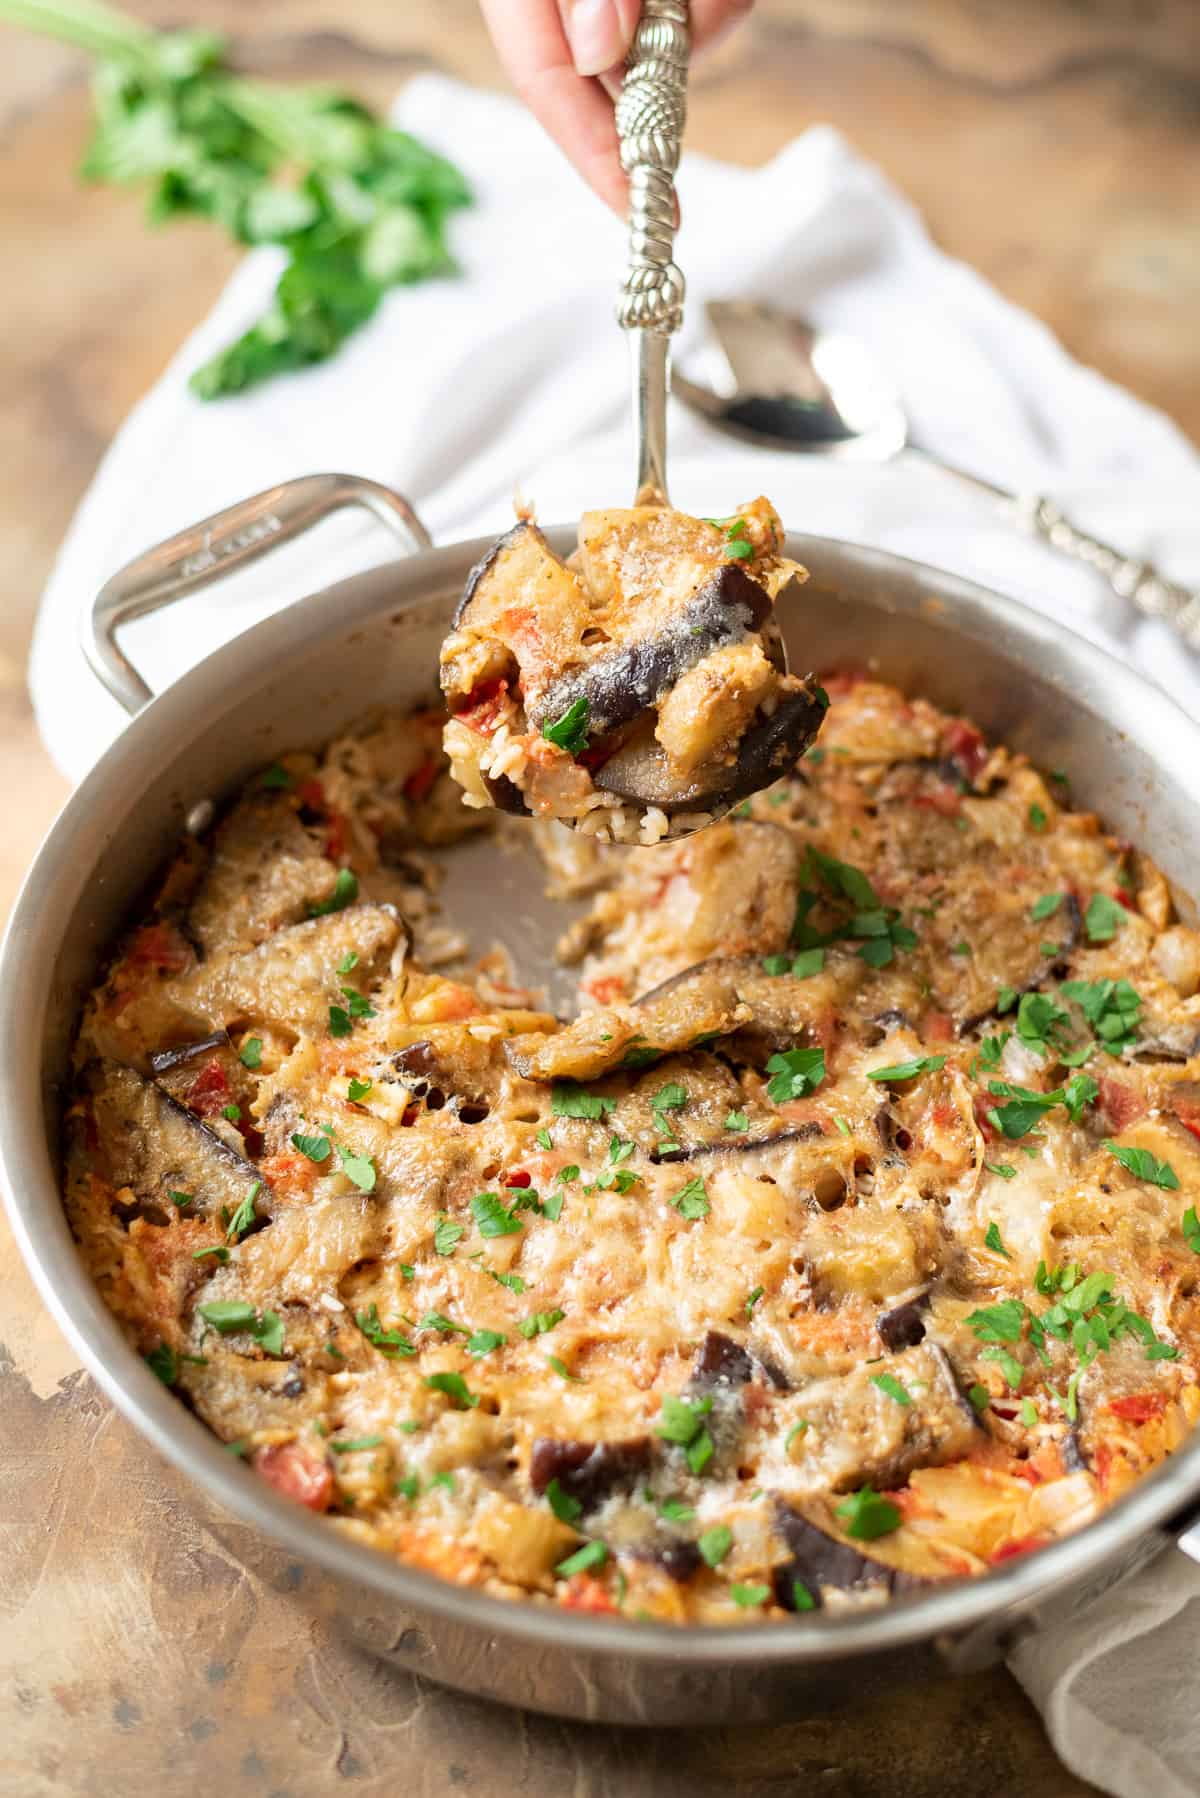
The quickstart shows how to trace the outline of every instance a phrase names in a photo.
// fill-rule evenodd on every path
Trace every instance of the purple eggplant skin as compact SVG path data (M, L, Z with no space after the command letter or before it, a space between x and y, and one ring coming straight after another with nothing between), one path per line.
M464 623L466 611L480 584L503 552L517 542L523 533L537 528L526 521L521 520L498 538L469 571L462 595L457 604L453 618L453 625L457 629Z
M428 1040L420 1040L394 1052L390 1058L393 1066L401 1073L423 1079L434 1079L439 1071L439 1065L431 1044Z
M922 1313L928 1306L928 1295L923 1295L882 1313L876 1318L876 1330L884 1346L893 1353L917 1345L925 1339L926 1329Z
M1079 902L1073 894L1067 892L1062 906L1052 919L1048 920L1046 928L1051 931L1057 926L1062 934L1062 939L1053 956L1046 958L1039 969L1017 990L1018 996L1038 990L1046 977L1047 972L1063 961L1077 945L1083 929L1083 918ZM989 1023L999 1015L994 1004L986 1010L957 1021L955 1033L962 1039L981 1026Z
M1085 1452L1078 1427L1072 1425L1060 1441L1060 1451L1065 1469L1069 1473L1084 1471L1091 1472L1091 1464Z
M626 723L660 701L688 670L720 647L759 629L770 613L770 597L734 562L726 563L655 636L625 643L580 669L560 676L543 695L527 704L527 713L535 726L558 718L581 698L586 699L588 734L593 740Z
M702 1559L698 1545L693 1541L681 1538L672 1538L661 1540L651 1540L644 1544L639 1544L630 1551L634 1559L652 1563L658 1566L676 1583L683 1584L690 1580L699 1569Z
M801 1582L818 1608L822 1607L822 1588L830 1587L846 1591L880 1586L890 1595L922 1589L931 1582L883 1564L825 1533L785 1502L776 1500L775 1525L790 1552L790 1558L772 1570L772 1586L776 1602L785 1610L797 1611L794 1583Z
M532 812L518 786L506 775L484 775L483 782L494 807L498 810L514 815L523 816L531 816Z
M819 1122L809 1121L761 1137L735 1136L725 1140L689 1145L662 1155L652 1152L650 1158L654 1162L662 1161L679 1162L692 1161L710 1155L740 1156L822 1136L825 1132Z
M631 1486L646 1474L650 1466L651 1446L648 1437L617 1442L601 1443L540 1437L533 1441L529 1470L530 1484L537 1495L544 1494L551 1480L556 1478L562 1491L582 1504L584 1514L595 1508L615 1490Z
M228 1033L222 1030L201 1040L185 1044L175 1048L155 1053L150 1056L151 1069L156 1076L180 1067L195 1059L232 1047Z
M751 1383L760 1372L776 1390L790 1390L790 1381L774 1362L752 1352L722 1332L710 1330L705 1336L691 1371L689 1390L710 1392L717 1387L732 1389Z

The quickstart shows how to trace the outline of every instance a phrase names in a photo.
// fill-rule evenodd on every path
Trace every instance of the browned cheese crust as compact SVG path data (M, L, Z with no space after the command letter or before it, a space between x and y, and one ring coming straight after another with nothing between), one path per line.
M184 848L87 1005L67 1126L67 1207L83 1256L137 1350L247 1466L357 1540L455 1581L514 1598L679 1622L734 1621L872 1603L930 1582L972 1575L1081 1526L1180 1443L1196 1418L1200 1154L1200 935L1176 921L1156 867L1068 803L1068 787L926 703L869 681L837 679L821 739L794 775L700 836L646 850L586 850L592 909L562 947L580 966L581 1016L561 1024L493 957L468 970L436 901L436 847L467 820L440 754L438 718L390 719L256 776L205 844Z

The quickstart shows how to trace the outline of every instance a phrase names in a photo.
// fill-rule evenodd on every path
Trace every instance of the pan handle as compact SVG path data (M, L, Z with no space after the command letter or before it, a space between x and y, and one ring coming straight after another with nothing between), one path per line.
M317 474L282 483L215 514L138 556L106 581L82 621L81 642L88 664L110 695L133 716L155 695L115 640L122 624L168 605L272 551L342 508L358 505L371 513L392 532L406 556L431 548L431 538L405 498L380 483L348 474Z

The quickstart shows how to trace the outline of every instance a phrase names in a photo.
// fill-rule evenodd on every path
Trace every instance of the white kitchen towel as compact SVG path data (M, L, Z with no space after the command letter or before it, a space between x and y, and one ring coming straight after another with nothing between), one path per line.
M133 554L205 515L288 476L345 469L401 488L442 542L504 528L518 488L548 521L572 520L584 506L628 502L634 478L627 406L627 347L612 318L625 256L624 228L607 215L514 103L425 76L404 90L396 119L465 168L477 202L452 225L460 277L390 294L376 320L327 365L208 406L188 395L186 375L258 315L278 272L276 252L256 251L117 438L77 514L46 593L32 653L31 686L41 729L57 762L78 778L122 726L120 709L98 689L77 647L77 620L101 583ZM1051 493L1082 525L1158 562L1170 577L1200 585L1200 459L1168 419L1073 361L1045 328L932 245L912 207L830 129L807 130L766 167L750 172L687 156L679 180L684 221L676 253L690 285L681 357L701 340L706 298L757 297L862 336L893 375L923 444L1007 485ZM676 504L703 514L723 514L739 500L766 491L794 528L889 548L972 576L1119 650L1200 717L1200 667L1163 625L1137 617L1087 571L1019 533L978 496L918 462L879 467L827 463L735 445L677 407L671 418L671 488ZM1187 1671L1200 1575L1176 1552L1088 1614L1087 1624L1020 1650L1013 1665L1043 1713L1058 1751L1080 1774L1123 1798L1200 1793ZM128 628L127 648L157 688L267 611L387 554L376 525L343 519L216 588Z

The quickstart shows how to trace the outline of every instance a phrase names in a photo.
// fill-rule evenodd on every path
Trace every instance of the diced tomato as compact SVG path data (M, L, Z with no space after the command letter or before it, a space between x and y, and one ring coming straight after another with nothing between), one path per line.
M1170 1107L1178 1122L1199 1141L1200 1139L1200 1103L1175 1094L1171 1099Z
M945 1011L929 1009L922 1016L922 1034L932 1040L943 1044L955 1040L955 1024L952 1015Z
M219 1060L214 1058L206 1064L188 1089L184 1099L188 1107L202 1117L218 1116L232 1100L232 1092L227 1078Z
M345 856L347 849L347 822L342 814L330 811L329 816L329 825L324 847L324 854L329 860L339 861Z
M1165 1409L1165 1398L1156 1392L1147 1392L1128 1395L1110 1400L1107 1407L1110 1412L1124 1421L1137 1424L1145 1423L1161 1416Z
M988 1557L991 1564L996 1565L1034 1551L1046 1545L1048 1537L1035 1535L1023 1538L1014 1539L1000 1546Z
M991 1142L997 1140L997 1133L987 1114L995 1105L994 1098L976 1093L973 1103L974 1116L977 1127L986 1141Z
M419 802L426 798L436 779L439 771L438 759L432 758L425 762L404 782L403 789L405 797L415 802Z
M257 1473L283 1495L309 1509L320 1512L327 1510L333 1497L334 1483L331 1468L309 1450L296 1443L286 1443L257 1449L252 1459L252 1465Z
M467 988L448 982L424 1003L422 1012L423 1020L433 1022L459 1021L477 1014L481 1008L476 995Z
M310 778L301 784L297 790L297 794L302 806L323 813L326 809L326 802L322 783L315 778Z
M455 714L458 721L481 734L489 735L495 730L497 717L504 703L509 683L502 678L481 684L469 695L466 708Z
M586 992L601 1005L609 1005L625 996L625 978L618 976L597 976L581 982L581 989Z
M263 1178L273 1191L286 1198L301 1198L307 1196L318 1173L318 1167L306 1157L297 1153L286 1152L267 1157L261 1162L259 1170Z
M943 1129L953 1126L959 1120L959 1113L956 1107L948 1101L939 1100L932 1106L930 1115L934 1124Z
M129 962L139 966L152 967L162 972L177 973L188 964L191 952L186 942L176 931L166 924L158 923L139 930L132 942L128 956Z
M532 1183L531 1175L525 1170L518 1169L506 1174L504 1183L508 1188L529 1188Z
M912 803L915 808L931 810L945 817L956 817L961 811L961 793L947 783L940 782L913 796Z
M1122 887L1118 887L1114 895L1115 899L1126 909L1131 912L1137 912L1136 896Z
M959 763L967 779L973 782L986 764L989 753L982 734L974 727L961 720L950 721L943 734L943 744L947 754Z
M605 764L615 752L615 747L602 744L598 744L584 749L575 757L576 762L588 771L593 772Z
M600 1581L587 1573L579 1573L571 1576L565 1592L559 1601L562 1607L571 1610L591 1613L615 1614L617 1609Z
M1105 1118L1114 1130L1119 1131L1145 1114L1146 1108L1143 1098L1123 1082L1101 1074L1099 1081L1098 1105Z

